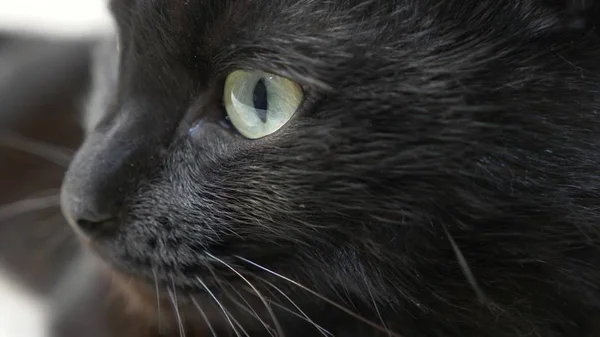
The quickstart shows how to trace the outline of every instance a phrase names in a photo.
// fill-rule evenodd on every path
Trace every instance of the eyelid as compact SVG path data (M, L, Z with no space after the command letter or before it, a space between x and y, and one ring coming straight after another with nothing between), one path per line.
M270 68L265 67L261 65L253 66L250 64L245 62L243 63L229 62L225 65L217 65L216 70L214 73L214 77L218 79L215 83L219 84L223 83L224 85L225 80L229 74L237 70L252 71L260 71L265 73L274 75L288 79L298 84L305 93L314 92L315 88L304 81L303 82L301 78L297 78L287 73L284 69Z

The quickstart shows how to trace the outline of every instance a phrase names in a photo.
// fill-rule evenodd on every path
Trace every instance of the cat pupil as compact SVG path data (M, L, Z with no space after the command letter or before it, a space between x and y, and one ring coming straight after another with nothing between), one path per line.
M254 89L253 96L253 100L254 106L256 113L263 123L266 123L267 117L268 102L267 97L267 89L263 79L261 78L257 83Z

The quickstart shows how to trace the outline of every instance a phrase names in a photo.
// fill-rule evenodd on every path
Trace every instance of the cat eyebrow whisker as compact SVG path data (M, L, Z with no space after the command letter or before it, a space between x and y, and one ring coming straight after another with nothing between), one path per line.
M204 282L198 277L196 277L196 281L206 290L215 302L219 307L223 313L226 319L236 335L236 336L241 337L240 333L238 331L229 316L226 309L225 308L216 296Z
M403 336L388 329L372 321L361 316L349 309L330 299L307 287L289 278L275 272L259 264L238 255L233 256L243 261L272 275L276 276L308 292L342 311L351 316L376 329L382 332L384 332L396 337L403 337Z
M207 252L204 253L211 258L222 264L226 267L232 271L238 276L254 290L259 297L262 302L269 313L272 319L276 329L279 337L284 337L285 335L281 326L272 309L264 297L256 287L240 273L234 268L230 265L221 259Z
M5 133L0 136L0 145L10 149L22 151L46 160L63 168L67 168L73 156L72 151L56 145L48 144L35 140L30 139L16 134L9 133Z

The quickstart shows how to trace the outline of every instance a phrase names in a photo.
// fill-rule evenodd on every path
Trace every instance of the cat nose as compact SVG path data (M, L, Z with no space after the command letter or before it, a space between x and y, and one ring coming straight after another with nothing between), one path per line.
M128 201L132 200L144 182L153 178L162 167L157 164L173 138L173 134L177 129L183 112L171 114L163 113L165 111L173 111L170 107L157 104L139 104L131 99L117 110L107 114L94 129L87 133L84 141L71 162L63 180L61 196L61 205L66 218L77 231L91 239L102 239L115 237L128 228Z
M69 223L77 232L91 239L108 236L116 232L117 219L122 207L124 195L124 190L131 179L127 171L130 165L128 152L112 146L108 147L108 143L99 143L97 139L91 138L91 143L84 143L81 150L76 154L67 171L62 185L61 196L61 205L63 212Z
M61 203L65 216L69 222L75 229L86 237L95 238L105 235L109 235L116 230L116 215L117 213L115 205L92 194L84 195L85 190L72 191L68 186L61 192Z

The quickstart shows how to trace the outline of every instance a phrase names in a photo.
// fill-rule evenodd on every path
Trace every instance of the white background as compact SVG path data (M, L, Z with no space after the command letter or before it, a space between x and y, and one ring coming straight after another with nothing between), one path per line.
M80 37L101 34L111 29L111 21L106 6L106 0L0 0L0 30L6 30L65 37Z
M46 337L46 312L43 301L34 297L19 287L17 283L12 281L0 268L0 337Z

